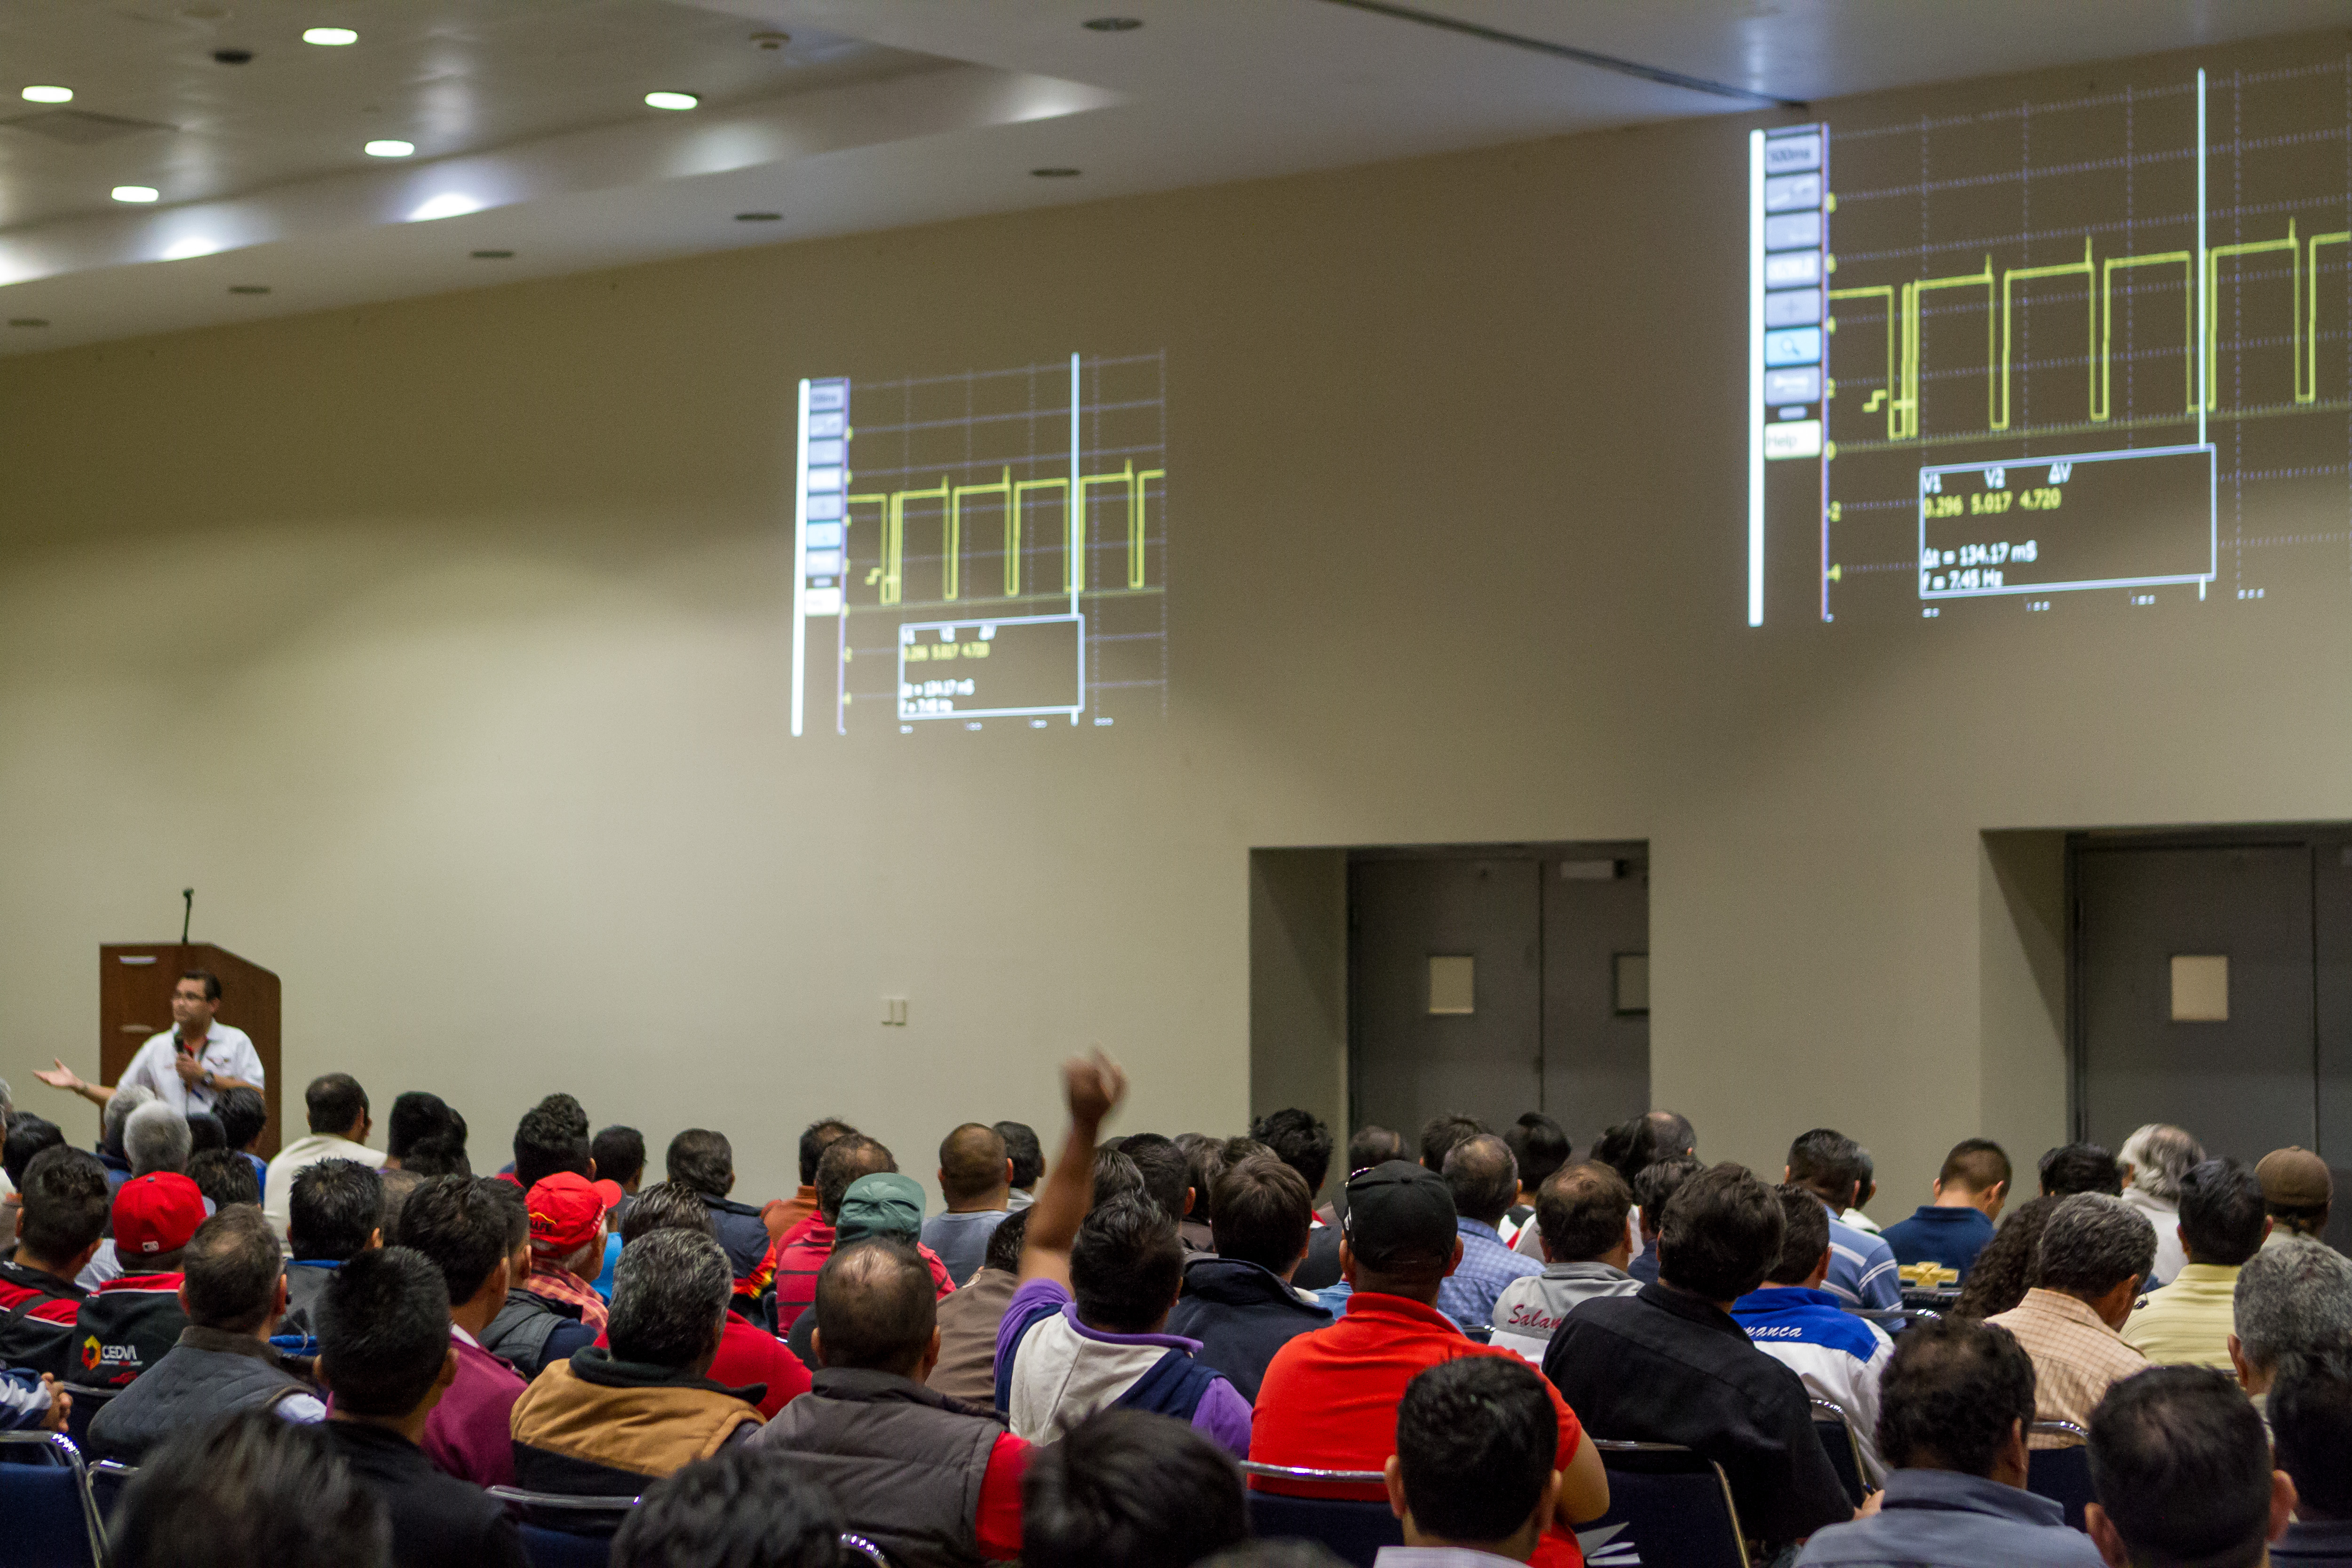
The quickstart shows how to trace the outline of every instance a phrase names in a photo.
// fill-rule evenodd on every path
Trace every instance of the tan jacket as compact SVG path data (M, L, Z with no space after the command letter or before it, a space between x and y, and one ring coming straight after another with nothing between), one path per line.
M594 1470L656 1479L718 1452L744 1427L762 1425L755 1408L734 1394L705 1380L611 1382L583 1377L569 1360L548 1366L515 1402L512 1414L518 1482L530 1489L599 1493L612 1489L593 1484Z

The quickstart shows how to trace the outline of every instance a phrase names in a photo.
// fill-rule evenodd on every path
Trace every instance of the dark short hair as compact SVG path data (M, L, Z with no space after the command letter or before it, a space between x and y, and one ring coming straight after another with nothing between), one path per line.
M730 1142L723 1134L713 1130L692 1128L678 1131L667 1147L664 1163L669 1182L689 1187L709 1196L724 1198L731 1189L735 1177Z
M1625 1241L1633 1194L1623 1178L1612 1167L1594 1161L1562 1166L1544 1181L1538 1194L1536 1222L1549 1259L1554 1262L1591 1261Z
M1024 1483L1024 1568L1187 1568L1210 1553L1242 1542L1248 1534L1241 1476L1234 1460L1185 1423L1167 1415L1116 1407L1097 1411L1056 1442L1033 1450Z
M452 1352L445 1278L427 1258L408 1247L392 1247L371 1251L347 1261L329 1277L315 1311L320 1365L339 1407L359 1415L396 1418L409 1415L433 1388Z
M383 1203L382 1182L375 1171L352 1160L330 1158L307 1164L293 1176L289 1194L289 1242L295 1258L334 1261L348 1259L365 1249L381 1223Z
M196 1230L182 1252L181 1269L189 1321L197 1325L235 1334L248 1334L267 1322L276 1303L277 1288L283 1272L283 1258L273 1229L257 1206L236 1204L207 1218Z
M323 1075L312 1080L304 1091L309 1131L316 1134L342 1134L369 1111L369 1100L363 1089L352 1076L341 1072Z
M937 1325L935 1284L926 1263L912 1246L896 1237L878 1237L834 1250L818 1273L813 1303L824 1365L913 1374Z
M994 1130L1004 1139L1008 1156L1013 1163L1011 1185L1024 1190L1033 1186L1044 1174L1045 1163L1041 1143L1034 1129L1020 1121L1002 1121L993 1124Z
M1959 1184L1974 1193L1988 1193L1993 1186L2012 1182L2012 1168L2009 1158L2000 1143L1985 1138L1969 1138L1952 1147L1939 1171L1937 1181L1945 1184Z
M1421 1531L1449 1541L1474 1543L1502 1542L1528 1523L1556 1465L1559 1446L1559 1421L1545 1381L1517 1356L1462 1356L1423 1370L1410 1380L1397 1407L1395 1442L1407 1506Z
M516 1250L509 1228L510 1208L499 1188L516 1192L511 1184L494 1178L440 1176L423 1181L402 1207L399 1244L427 1258L442 1274L449 1305L472 1300L501 1261Z
M1707 1168L1695 1157L1677 1155L1643 1165L1632 1180L1633 1192L1649 1228L1655 1229L1670 1199L1685 1181Z
M214 1112L221 1122L228 1147L242 1152L267 1129L268 1116L267 1103L260 1092L249 1087L239 1086L224 1092L215 1100Z
M1192 1185L1190 1161L1173 1141L1158 1133L1143 1132L1121 1139L1118 1152L1131 1161L1142 1177L1147 1195L1174 1222L1181 1222L1188 1213L1187 1191Z
M1990 1477L2000 1451L2020 1422L2030 1427L2034 1420L2036 1378L2032 1360L2007 1330L1995 1326L1950 1318L1915 1324L1896 1338L1894 1354L1882 1373L1876 1436L1881 1453L1893 1467L1949 1469L1978 1477Z
M950 1203L980 1198L1007 1182L1007 1154L1003 1137L988 1124L968 1122L954 1129L941 1142L939 1152L942 1195Z
M427 1091L409 1090L397 1095L387 1115L386 1132L387 1157L404 1160L421 1140L448 1131L456 1115L442 1098Z
M1777 1188L1786 1226L1780 1252L1765 1279L1779 1286L1803 1286L1829 1246L1829 1219L1826 1209L1811 1190L1791 1182Z
M1012 1213L991 1229L982 1267L1017 1275L1031 1209L1026 1207Z
M2100 1297L2126 1280L2145 1277L2154 1263L2157 1243L2153 1226L2146 1216L2116 1197L2081 1193L2060 1199L2046 1217L2032 1265L2032 1285L2090 1299Z
M1393 1130L1375 1124L1369 1124L1356 1130L1349 1141L1346 1152L1347 1168L1343 1175L1348 1176L1391 1160L1406 1160L1412 1157L1403 1136Z
M48 1149L64 1145L66 1142L62 1130L50 1121L33 1113L18 1112L9 1121L6 1129L5 1152L0 1152L0 1169L5 1171L11 1184L21 1190L25 1183L26 1169L36 1156Z
M2336 1345L2307 1353L2293 1352L2282 1357L2264 1403L2277 1465L2294 1479L2303 1517L2319 1515L2331 1521L2352 1521L2352 1346Z
M2092 1484L2097 1499L2138 1568L2248 1568L2264 1554L2272 1490L2273 1458L2262 1420L2234 1380L2210 1368L2175 1365L2150 1368L2113 1384L2090 1416L2087 1448Z
M337 1568L385 1568L392 1559L386 1507L373 1488L360 1480L320 1425L289 1422L274 1411L255 1407L201 1426L184 1428L150 1452L126 1487L108 1531L113 1568L247 1568L256 1563L332 1563Z
M2053 1147L2041 1157L2038 1168L2040 1190L2043 1195L2066 1195L2077 1193L2098 1193L2119 1197L2122 1188L2122 1176L2113 1153L2099 1144L2084 1142Z
M618 1260L605 1339L617 1359L670 1367L688 1366L713 1348L733 1291L733 1270L715 1238L679 1228L656 1229L625 1246Z
M1424 1167L1442 1174L1446 1156L1455 1146L1470 1138L1489 1133L1491 1130L1481 1121L1464 1112L1449 1111L1437 1114L1427 1121L1421 1130L1419 1141L1419 1160Z
M1288 1107L1255 1120L1251 1126L1250 1136L1269 1149L1306 1182L1310 1196L1319 1191L1328 1173L1334 1141L1328 1126L1309 1110Z
M206 1000L217 1002L221 999L223 994L221 983L216 974L207 970L200 968L193 968L181 972L176 980L194 980L202 983Z
M840 1138L856 1134L857 1130L841 1119L827 1117L813 1122L801 1133L798 1145L798 1164L801 1185L809 1186L816 1185L819 1163L825 1150Z
M837 1544L845 1519L829 1489L778 1448L736 1444L706 1459L692 1462L647 1486L636 1507L630 1509L611 1544L610 1568L831 1568L850 1559Z
M2179 1221L2183 1247L2200 1263L2230 1267L2244 1264L2261 1247L2267 1232L2267 1214L2258 1177L2251 1165L2239 1159L2209 1159L2191 1167L2181 1179Z
M1133 1161L1118 1148L1097 1148L1091 1171L1091 1204L1097 1208L1117 1196L1129 1196L1147 1202L1150 1201L1144 1178Z
M242 1152L227 1148L215 1148L191 1157L185 1173L216 1209L237 1204L257 1205L260 1202L260 1180L250 1161Z
M651 1231L663 1228L680 1228L716 1237L716 1223L708 1205L696 1189L676 1182L663 1182L643 1188L623 1215L619 1233L625 1245Z
M104 1166L91 1154L59 1143L37 1153L25 1170L18 1187L22 1205L20 1240L23 1250L47 1262L68 1262L103 1237L110 1216L111 1193Z
M1557 1121L1538 1111L1525 1112L1502 1135L1517 1163L1521 1188L1538 1190L1549 1176L1570 1162L1573 1144Z
M1491 1225L1499 1221L1517 1200L1519 1185L1516 1162L1504 1140L1484 1132L1458 1142L1444 1154L1442 1173L1452 1192L1457 1215Z
M1189 1142L1187 1180L1192 1192L1191 1215L1196 1220L1205 1222L1212 1217L1214 1191L1228 1169L1248 1159L1277 1159L1270 1148L1245 1135L1220 1141L1194 1133L1179 1142Z
M815 1182L819 1212L828 1224L836 1222L847 1189L864 1175L896 1172L898 1168L892 1153L877 1141L852 1131L832 1142L818 1161Z
M1155 1331L1171 1308L1182 1278L1183 1255L1173 1221L1151 1200L1120 1197L1089 1210L1073 1243L1070 1257L1071 1289L1081 1321L1092 1328L1121 1334Z
M185 1119L189 1130L191 1155L226 1149L226 1130L217 1117L209 1111L198 1110L190 1113Z
M513 1141L514 1177L524 1192L550 1175L567 1171L584 1176L590 1173L592 1157L586 1113L573 1096L561 1092L548 1096L520 1118Z
M401 1166L378 1172L382 1198L379 1224L382 1242L385 1245L400 1244L399 1230L405 1202L428 1177L425 1173Z
M1312 1221L1312 1193L1297 1171L1271 1154L1244 1159L1227 1168L1214 1187L1211 1205L1211 1229L1217 1256L1254 1262L1278 1275L1286 1273L1306 1252Z
M599 1131L593 1138L591 1152L599 1179L610 1179L624 1186L642 1179L646 1161L646 1146L642 1131L633 1127L616 1124Z
M1759 1288L1780 1252L1786 1227L1778 1194L1739 1165L1723 1163L1689 1177L1667 1203L1659 1226L1660 1279L1712 1301L1729 1301Z
M1801 1134L1791 1142L1787 1160L1789 1181L1805 1186L1841 1210L1851 1205L1859 1194L1862 1173L1859 1162L1861 1148L1853 1140L1832 1129L1818 1128Z

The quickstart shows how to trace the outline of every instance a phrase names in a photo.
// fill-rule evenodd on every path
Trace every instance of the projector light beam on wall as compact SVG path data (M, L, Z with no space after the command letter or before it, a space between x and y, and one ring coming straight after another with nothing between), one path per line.
M464 216L482 210L488 204L472 195L457 192L445 192L428 198L409 213L407 221L425 222Z

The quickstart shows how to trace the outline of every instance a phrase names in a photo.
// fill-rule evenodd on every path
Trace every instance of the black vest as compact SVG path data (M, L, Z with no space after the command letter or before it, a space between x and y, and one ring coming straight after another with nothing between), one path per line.
M871 1539L901 1568L964 1568L985 1562L978 1548L976 1520L983 1479L994 1444L1006 1431L993 1412L951 1398L908 1379L879 1372L826 1367L814 1373L813 1391L790 1401L754 1441L793 1454L796 1464L824 1480L843 1505L849 1530Z
M581 1321L582 1310L574 1304L553 1301L520 1288L510 1288L505 1303L478 1340L483 1349L519 1368L527 1382L544 1368L548 1342L562 1324Z
M309 1386L286 1371L268 1346L250 1338L190 1324L171 1351L96 1413L89 1425L86 1446L91 1458L138 1466L153 1445L215 1418L252 1407L268 1407L293 1394L311 1393Z

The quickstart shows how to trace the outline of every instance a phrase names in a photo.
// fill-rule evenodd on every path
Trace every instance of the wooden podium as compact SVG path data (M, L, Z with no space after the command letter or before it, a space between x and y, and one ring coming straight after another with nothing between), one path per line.
M277 974L222 948L207 943L163 942L101 945L100 1082L115 1084L142 1044L150 1037L173 1026L170 1000L179 975L189 969L205 969L217 976L222 985L217 1021L248 1034L262 1062L266 1077L264 1097L270 1117L257 1151L266 1158L277 1153L280 1142L280 983Z

